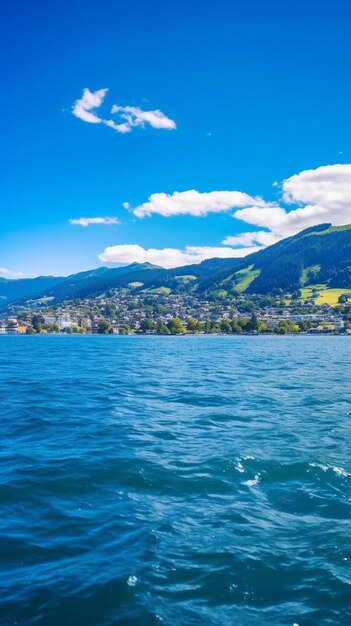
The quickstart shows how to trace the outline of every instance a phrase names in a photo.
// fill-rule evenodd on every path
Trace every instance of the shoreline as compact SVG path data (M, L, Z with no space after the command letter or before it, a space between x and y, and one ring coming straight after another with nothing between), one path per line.
M127 334L113 333L33 333L4 333L0 334L0 337L75 337L141 337L145 338L156 337L172 338L179 337L195 337L199 338L210 337L237 337L235 338L244 337L308 337L351 337L351 333L324 332L316 333L303 332L297 333L276 333L272 332L264 333L243 333L239 334L233 333L194 333L164 334L157 334L131 333Z

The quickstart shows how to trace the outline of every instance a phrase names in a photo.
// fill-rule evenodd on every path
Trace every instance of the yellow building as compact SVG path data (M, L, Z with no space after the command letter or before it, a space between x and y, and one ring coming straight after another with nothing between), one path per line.
M16 330L18 334L25 334L27 330L27 326L17 326Z

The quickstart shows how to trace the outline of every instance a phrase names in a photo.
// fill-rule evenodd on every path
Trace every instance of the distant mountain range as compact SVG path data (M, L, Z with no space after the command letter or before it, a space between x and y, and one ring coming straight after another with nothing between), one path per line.
M223 295L241 293L269 294L279 289L285 292L293 292L307 286L321 284L331 288L351 288L351 225L334 227L329 224L322 224L303 231L260 251L239 259L210 259L198 264L180 267L169 270L146 263L142 264L134 263L130 265L111 269L104 267L66 277L58 277L46 276L30 279L9 280L4 278L0 278L0 306L5 306L10 303L24 303L28 301L39 300L52 304L77 298L83 299L100 295L111 289L117 288L168 293L177 293L193 291L205 295Z

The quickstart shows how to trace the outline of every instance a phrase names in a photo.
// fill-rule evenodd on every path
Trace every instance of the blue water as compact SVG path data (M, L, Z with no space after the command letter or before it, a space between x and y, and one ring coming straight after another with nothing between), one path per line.
M110 626L114 625L303 626L351 625L351 457L350 450L351 418L350 359L351 337L122 337L17 336L0 338L0 626Z

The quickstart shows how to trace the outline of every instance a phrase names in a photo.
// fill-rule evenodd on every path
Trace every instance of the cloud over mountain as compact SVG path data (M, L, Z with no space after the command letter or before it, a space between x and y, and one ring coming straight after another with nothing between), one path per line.
M233 214L235 218L253 225L267 228L278 238L286 237L306 228L322 222L330 222L335 225L341 225L351 222L351 164L336 164L303 171L284 180L282 184L282 201L286 206L272 206L268 207L256 206L249 207L238 210ZM296 208L291 207L298 204Z
M106 263L127 264L135 262L142 263L147 262L167 268L171 268L189 264L199 263L205 259L217 257L222 258L239 258L257 250L256 247L241 249L235 249L228 247L194 246L187 246L183 249L170 248L156 249L154 248L146 249L139 245L134 244L128 245L119 245L107 247L99 256L100 261Z
M12 279L24 277L24 273L20 271L15 271L4 267L0 267L0 277L6 278L8 279Z
M276 243L279 239L274 233L265 231L256 231L252 232L248 232L242 233L238 235L232 236L227 236L222 242L223 245L236 246L248 247L253 246L268 246Z
M351 164L335 164L303 171L284 180L281 185L275 183L274 187L280 195L277 201L266 200L259 196L254 197L242 191L232 190L201 192L194 189L169 194L163 193L153 193L146 202L134 207L127 202L122 205L139 218L150 217L155 214L168 218L183 215L198 217L204 217L211 213L222 213L232 211L232 217L251 225L265 230L248 231L224 238L222 244L232 248L213 247L187 248L183 250L163 249L162 256L169 254L173 259L177 256L187 262L193 262L189 257L189 250L197 250L194 255L199 257L204 254L214 256L244 256L249 251L261 249L297 232L322 222L330 222L335 225L351 223Z

